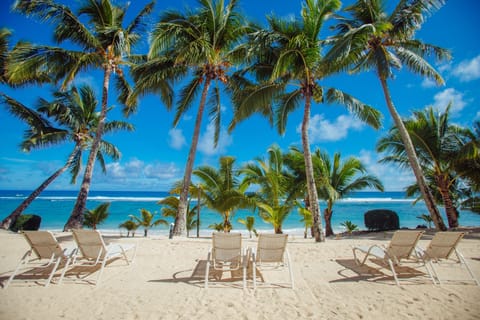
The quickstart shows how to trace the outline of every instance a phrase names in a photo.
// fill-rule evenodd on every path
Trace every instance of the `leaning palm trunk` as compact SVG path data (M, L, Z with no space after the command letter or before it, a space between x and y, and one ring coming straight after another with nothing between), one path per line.
M312 228L314 237L316 242L321 242L325 241L322 225L317 191L315 182L312 159L311 155L308 132L310 115L311 101L311 92L305 92L305 107L301 130L302 134L302 145L304 153L305 169L309 202L313 220Z
M205 81L205 82L195 123L194 132L185 170L182 188L179 201L178 210L175 220L173 234L176 236L184 235L186 227L186 218L188 203L188 198L189 188L191 181L191 177L196 154L203 114L204 109L206 102L207 95L211 81L211 80L208 76Z
M36 189L7 217L1 222L0 228L6 229L10 229L15 223L18 218L22 213L36 198L40 194L46 189L48 185L69 168L75 156L80 148L80 146L76 145L73 151L70 155L67 161L64 166L55 172L48 178Z
M458 228L458 212L454 206L449 190L449 186L448 177L442 176L437 176L436 178L439 189L442 199L446 214L448 222L449 228Z
M417 183L421 192L426 205L432 219L437 229L444 231L447 229L437 208L430 190L427 185L414 148L410 137L400 117L393 104L386 80L379 77L383 90L389 111L401 136L412 169L416 178Z
M90 187L95 162L100 145L107 113L108 91L110 78L112 67L109 63L105 69L104 76L102 98L102 105L100 117L95 137L89 155L81 187L74 207L72 213L64 227L64 232L73 229L81 229L83 225L83 215L86 208L86 204Z

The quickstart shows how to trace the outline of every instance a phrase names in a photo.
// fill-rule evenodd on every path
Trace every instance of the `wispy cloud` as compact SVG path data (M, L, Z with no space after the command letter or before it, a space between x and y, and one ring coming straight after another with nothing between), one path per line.
M434 97L434 101L433 106L437 108L438 110L443 112L446 108L450 102L452 103L451 112L454 115L459 113L467 104L462 93L458 91L453 88L448 88L438 93Z
M424 88L433 88L437 86L437 83L433 80L429 78L424 78L424 80L422 82L421 86Z
M197 147L198 151L208 156L214 156L212 155L222 154L226 152L228 146L232 144L233 140L232 136L228 134L227 130L225 128L221 128L220 135L217 147L215 149L214 142L214 137L215 127L213 123L209 123L204 134L200 136L199 142Z
M367 150L363 150L356 157L360 159L367 169L368 173L376 176L382 181L385 190L390 191L403 191L406 186L410 185L415 182L414 174L410 171L401 169L397 166L393 164L384 164L377 162L384 156Z
M312 117L310 121L309 132L310 139L312 144L324 141L338 141L347 137L349 131L353 130L357 131L362 129L364 125L361 121L357 119L350 115L341 115L332 122L326 119L321 115L317 114ZM300 133L301 131L301 124L297 128L297 132Z
M115 162L107 164L107 175L97 174L95 179L95 183L101 185L121 185L126 187L126 189L143 189L147 187L169 189L173 183L181 178L181 170L173 163L163 163L159 162L147 163L139 159L134 158L125 163Z
M452 74L460 79L460 81L465 82L471 81L473 80L480 79L480 55L479 55L470 60L465 60L461 62L452 70Z
M170 139L169 140L169 145L173 148L177 150L180 150L185 144L186 146L186 140L181 129L177 129L173 128L169 130L168 134Z

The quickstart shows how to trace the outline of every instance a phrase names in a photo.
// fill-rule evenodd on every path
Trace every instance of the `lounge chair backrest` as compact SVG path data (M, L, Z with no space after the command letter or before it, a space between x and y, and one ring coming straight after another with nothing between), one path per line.
M85 259L95 259L102 258L107 252L106 246L100 233L96 230L88 230L74 229L72 233L81 253Z
M51 232L47 231L23 231L23 234L30 246L33 251L39 259L49 259L53 257L57 258L63 255L63 251L61 247Z
M414 250L424 231L413 231L399 230L394 233L392 238L387 249L387 253L391 258L395 258L397 261L401 259L408 259Z
M259 234L256 256L256 260L259 262L283 262L286 246L288 235L286 234Z
M464 234L463 232L437 232L432 239L430 243L425 251L425 255L433 259L448 259L453 252L462 238L463 238Z
M229 261L240 261L242 254L242 239L240 233L230 233L214 232L212 235L212 255L214 260Z

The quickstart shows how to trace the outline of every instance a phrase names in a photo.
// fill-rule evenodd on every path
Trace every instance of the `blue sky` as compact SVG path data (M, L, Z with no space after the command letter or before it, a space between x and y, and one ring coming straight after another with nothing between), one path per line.
M432 105L442 110L453 100L452 121L471 128L473 121L480 120L480 23L480 2L468 0L455 0L448 3L427 20L416 36L422 41L452 50L453 60L439 64L432 60L446 81L445 86L438 87L431 82L402 69L390 83L393 100L402 117L408 117L414 111ZM177 128L172 128L173 112L167 112L157 96L149 95L142 99L138 112L126 120L135 125L135 132L108 135L104 139L117 145L123 156L118 162L108 160L106 176L96 170L90 190L132 190L167 191L174 181L182 179L194 124L195 108L181 120ZM318 147L331 153L341 152L343 158L355 156L361 159L371 174L377 175L383 182L387 191L400 191L414 180L411 173L392 166L377 164L382 155L375 153L376 142L392 125L384 100L379 81L372 72L356 75L340 75L327 79L323 84L328 87L335 87L353 95L381 111L384 116L383 127L378 131L361 124L341 106L313 105L310 134L312 150ZM195 165L217 165L219 157L226 155L236 156L238 166L257 157L263 157L268 147L275 143L286 151L292 145L301 146L299 129L302 113L301 108L290 116L285 136L281 136L262 118L257 115L242 123L230 135L225 131L232 114L230 102L226 97L223 101L223 130L218 147L213 147L213 129L206 116L202 127ZM34 189L64 163L73 146L68 144L23 153L19 147L26 126L0 106L0 189ZM10 12L13 0L5 0L0 3L0 27L7 27L13 31L11 46L20 39L40 44L51 44L51 26ZM239 0L242 11L253 20L265 26L265 15L272 13L280 17L298 16L302 1L254 0ZM48 99L53 88L48 86L13 89L0 85L0 90L28 106L32 107L39 96ZM159 12L168 8L182 9L186 6L195 7L196 1L190 0L176 1L164 0L157 2L151 21L155 22ZM96 88L99 101L102 79L101 74L92 72L80 74L74 84L88 84ZM74 186L69 183L70 178L67 173L50 185L49 190L78 190L81 179ZM111 93L108 104L114 107L108 119L122 119L115 95ZM147 2L135 0L130 2L129 14L134 15ZM77 1L62 1L76 6ZM328 35L329 29L325 28L322 36ZM352 1L344 1L343 6L348 5ZM390 1L391 6L398 1Z

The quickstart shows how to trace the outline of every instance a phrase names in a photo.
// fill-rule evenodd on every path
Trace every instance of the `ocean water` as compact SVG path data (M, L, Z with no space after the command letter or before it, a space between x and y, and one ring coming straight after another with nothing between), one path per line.
M399 215L400 227L414 228L418 225L425 224L423 220L416 218L420 215L428 212L423 202L413 205L413 199L406 199L403 192L357 192L346 198L336 202L333 209L332 226L335 232L341 232L345 230L340 224L348 219L358 225L360 229L366 229L364 222L364 213L369 210L376 209L387 209L395 211ZM108 233L120 233L125 234L126 230L121 229L117 226L125 221L129 220L129 215L140 216L140 210L144 208L161 217L161 207L157 202L161 199L170 195L166 192L90 191L87 203L87 209L93 209L103 202L111 202L108 219L97 228L101 231ZM69 216L76 200L77 191L50 191L46 190L25 210L24 214L36 214L42 217L41 228L54 231L61 231ZM0 220L12 212L31 192L22 190L0 190ZM259 231L272 231L273 227L263 221L256 212L241 209L236 211L231 220L235 231L247 233L245 227L236 220L248 216L255 216L255 228ZM200 236L211 234L212 230L208 226L222 221L221 215L203 206L200 212ZM300 221L301 217L295 208L290 214L283 225L283 232L291 234L303 234L304 227ZM460 211L460 218L459 222L461 226L480 226L480 215L469 211ZM170 227L161 225L149 229L149 235L167 235ZM326 204L320 200L320 208L323 213ZM445 222L447 223L443 208L439 207ZM190 231L190 236L196 236L196 229ZM143 235L143 230L138 229L136 235ZM191 203L195 205L195 198ZM173 219L166 219L171 223Z

